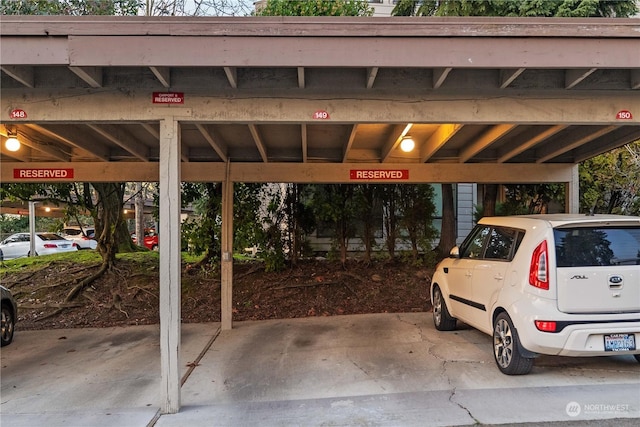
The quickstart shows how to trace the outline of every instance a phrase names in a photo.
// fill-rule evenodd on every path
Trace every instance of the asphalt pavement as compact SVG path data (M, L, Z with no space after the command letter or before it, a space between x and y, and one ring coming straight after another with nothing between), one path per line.
M17 331L13 344L1 350L0 425L14 427L90 427L113 426L125 427L272 426L465 426L469 425L568 426L636 426L640 424L640 366L632 356L577 358L543 356L535 360L533 371L527 376L505 376L498 371L492 357L490 337L468 327L451 332L435 331L429 313L407 313L323 317L233 323L235 329L220 333L218 324L183 324L181 354L183 381L180 413L161 415L159 326L134 326L118 328Z

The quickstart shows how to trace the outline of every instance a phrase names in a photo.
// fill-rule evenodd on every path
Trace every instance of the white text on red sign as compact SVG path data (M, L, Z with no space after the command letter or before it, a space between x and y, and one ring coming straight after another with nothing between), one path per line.
M74 176L74 169L68 169L14 169L14 178L19 179L72 179Z
M178 92L162 93L164 92L153 92L153 104L184 104L184 93Z
M350 172L350 180L365 180L369 179L382 180L407 180L409 177L409 170L404 169L400 170L355 170L351 169Z

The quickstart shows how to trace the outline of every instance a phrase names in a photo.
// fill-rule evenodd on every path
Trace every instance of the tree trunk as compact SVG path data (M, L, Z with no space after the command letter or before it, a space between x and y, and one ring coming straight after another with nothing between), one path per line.
M101 254L106 271L112 268L115 262L115 256L120 245L125 247L133 248L130 235L122 216L123 209L124 183L91 183L98 195L98 199L95 221L97 244L97 251Z
M446 257L450 251L456 244L456 233L454 209L453 188L453 184L442 184L442 227L440 235L440 240L437 249L439 257Z
M485 184L483 187L483 216L496 216L496 206L498 191L498 184Z

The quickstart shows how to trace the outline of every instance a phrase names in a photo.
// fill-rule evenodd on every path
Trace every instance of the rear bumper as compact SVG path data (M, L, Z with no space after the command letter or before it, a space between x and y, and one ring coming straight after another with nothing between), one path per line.
M556 311L554 301L537 301L532 308L528 301L519 308L516 304L513 308L514 313L511 317L518 332L521 344L525 349L538 354L569 356L608 356L628 354L640 354L640 313L633 313L601 315L569 315ZM635 343L635 350L611 351L605 351L605 335L612 334L631 334ZM558 332L540 332L535 325L535 320L554 321L563 326Z

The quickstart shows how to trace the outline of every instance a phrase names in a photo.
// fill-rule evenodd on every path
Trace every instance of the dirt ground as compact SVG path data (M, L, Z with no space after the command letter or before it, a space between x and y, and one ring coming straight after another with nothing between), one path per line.
M368 264L358 261L351 261L344 267L339 263L326 260L305 260L296 267L279 272L266 272L260 261L234 262L233 321L390 312L417 312L431 310L428 290L433 270L414 266L398 261L378 261ZM61 260L35 272L4 274L0 279L3 285L10 288L18 300L19 310L17 330L120 326L129 325L154 324L159 322L158 262L148 261L146 266L121 259L115 270L102 277L84 290L80 297L65 304L65 298L81 278L98 269L98 264L78 266ZM217 267L200 268L184 265L182 280L182 322L187 323L220 321L220 273Z

